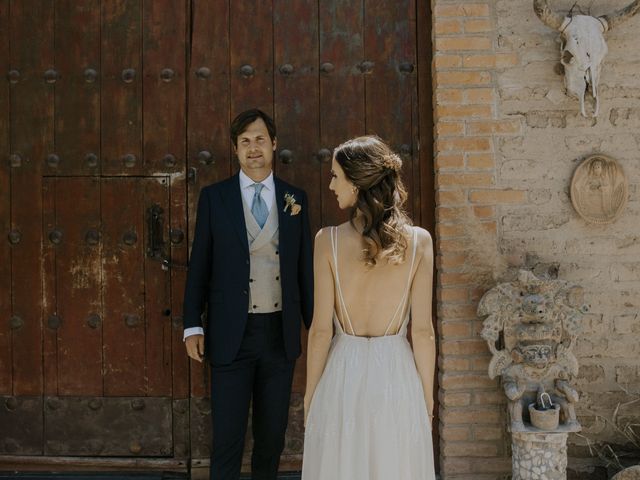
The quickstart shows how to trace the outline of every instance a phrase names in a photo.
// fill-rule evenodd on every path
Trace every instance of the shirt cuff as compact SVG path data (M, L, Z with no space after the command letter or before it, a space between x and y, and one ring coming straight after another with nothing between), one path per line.
M204 331L202 327L192 327L184 329L183 342L187 337L195 335L204 335Z

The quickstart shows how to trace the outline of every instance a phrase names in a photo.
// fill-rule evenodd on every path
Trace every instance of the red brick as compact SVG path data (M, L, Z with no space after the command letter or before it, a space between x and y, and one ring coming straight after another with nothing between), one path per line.
M491 169L495 167L495 162L493 154L487 153L471 153L467 155L467 167L471 169Z
M439 397L440 402L443 406L450 407L459 407L466 406L470 405L471 395L470 393L460 392L452 393L454 392L440 392Z
M464 94L464 90L456 89L439 89L436 93L436 103L438 104L449 103L458 104L462 103Z
M444 69L461 67L462 63L462 57L459 55L445 55L437 54L434 58L434 66L437 71Z
M436 134L442 136L458 136L463 135L464 131L464 122L438 122L436 126Z
M471 329L470 325L468 321L460 321L452 322L446 321L441 323L439 327L439 332L440 336L445 338L458 337L463 337L467 338L471 336Z
M436 144L437 152L444 152L455 151L468 152L472 151L479 152L486 152L491 150L491 141L489 138L479 137L463 137L461 138L457 138L437 139Z
M469 298L469 292L468 288L445 288L441 289L438 289L436 295L437 300L442 302L459 303L466 303Z
M473 208L474 214L477 218L482 219L492 218L495 217L495 208L491 206L478 206Z
M493 177L491 174L481 173L466 173L462 174L444 173L439 173L436 177L436 184L438 187L445 186L451 186L455 185L461 187L465 186L469 187L478 186L486 186L491 185L493 181Z
M479 33L488 32L492 31L493 27L491 21L488 19L468 19L464 21L464 29L466 33Z
M461 425L484 424L493 425L500 424L504 414L497 408L489 408L442 408L440 411L440 419L443 424L448 425Z
M464 285L470 283L471 279L470 278L470 274L466 273L446 273L442 272L439 277L441 285Z
M436 36L435 43L435 50L439 52L442 51L448 52L453 51L487 50L492 49L492 43L491 38L479 36L467 36L445 37L440 37ZM491 66L492 68L495 64L495 59Z
M465 426L454 427L450 427L446 426L440 431L442 440L449 441L467 441L471 439L470 428Z
M436 6L434 14L435 18L444 17L486 17L490 15L489 4L478 3L476 4L441 4Z
M459 190L452 190L448 191L438 190L436 193L436 205L455 205L466 204L467 200L467 197L465 193Z
M474 439L479 440L499 440L503 438L504 433L503 428L496 426L473 426Z
M466 263L467 258L465 254L450 254L445 255L438 255L436 258L436 265L439 270L445 270L454 268L458 268L462 266Z
M474 371L488 372L489 362L490 364L491 357L487 356L488 357L483 357L475 358L471 360L471 369Z
M438 307L441 318L445 318L448 320L471 320L477 318L477 305L472 304L466 305L453 305L445 304Z
M491 74L486 71L438 71L436 74L436 83L438 87L445 85L485 85L491 83Z
M506 403L506 397L502 389L497 389L494 391L486 391L474 392L473 397L473 403L477 405L502 405Z
M526 199L526 192L521 190L513 190L510 189L506 190L475 190L469 193L469 199L472 203L487 204L512 204L523 203Z
M502 120L496 121L471 121L467 122L467 129L466 133L470 135L475 135L479 134L483 135L492 134L512 134L519 133L522 129L522 123L518 120Z
M457 239L449 238L441 239L438 243L438 247L442 253L457 252L465 252L469 247L469 241L465 238ZM447 207L442 207L441 210L443 210ZM451 207L452 209L457 207Z
M448 19L444 20L440 19L436 19L435 24L435 31L436 35L462 33L462 21L457 19Z
M468 211L468 207L464 206L438 206L436 209L436 218L438 222L456 221L466 217L466 212Z
M438 223L436 226L436 233L439 238L445 238L458 237L464 235L465 231L463 225L455 224L456 225Z
M436 170L451 169L459 169L464 167L464 154L438 154L435 159L435 166Z
M448 118L454 118L458 119L463 118L491 118L492 114L492 109L491 105L441 105L436 107L435 113L437 118L441 119ZM489 134L494 132L488 131Z
M483 354L488 352L488 347L485 341L481 339L473 339L451 340L446 339L441 344L441 353L444 355L470 355Z
M441 371L452 372L467 372L469 369L469 365L470 361L466 358L462 358L454 357L448 356L450 357L443 358L440 364Z
M499 449L497 444L490 442L482 442L478 441L472 442L448 442L444 441L444 448L442 453L446 456L485 457L490 457L498 455Z
M495 91L490 88L473 88L471 89L467 89L464 91L465 95L465 101L470 104L477 103L492 103L495 98Z

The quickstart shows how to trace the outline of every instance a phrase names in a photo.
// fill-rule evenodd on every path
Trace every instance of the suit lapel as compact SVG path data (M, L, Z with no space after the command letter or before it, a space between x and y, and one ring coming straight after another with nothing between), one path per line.
M278 241L279 239L280 262L282 268L283 258L289 250L286 245L286 242L288 238L289 228L289 210L284 213L285 202L284 197L287 192L283 183L279 178L274 175L275 193L275 206L277 206L279 234Z
M239 182L239 175L235 174L226 185L226 188L223 197L227 212L236 232L239 236L240 242L248 253L249 251L247 230L245 222L243 202Z

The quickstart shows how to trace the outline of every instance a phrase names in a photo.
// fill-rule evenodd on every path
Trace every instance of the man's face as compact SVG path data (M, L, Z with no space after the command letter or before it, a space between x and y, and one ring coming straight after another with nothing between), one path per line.
M266 125L262 119L258 118L253 122L248 125L245 131L238 135L237 144L234 149L239 161L241 167L245 174L255 181L260 181L267 177L271 171L273 160L273 155L276 148L276 140L271 141Z

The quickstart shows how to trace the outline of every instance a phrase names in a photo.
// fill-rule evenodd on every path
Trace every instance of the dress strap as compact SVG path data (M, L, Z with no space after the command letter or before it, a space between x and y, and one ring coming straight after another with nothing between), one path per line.
M348 326L351 331L351 335L355 336L355 332L352 325L344 300L342 292L339 278L337 252L338 254L337 239L337 227L332 227L331 232L332 250L334 261L334 266L336 282L336 286L338 294L338 304L341 314L348 325Z
M413 231L412 241L413 245L412 252L412 258L409 270L406 284L403 295L397 308L384 334L385 336L388 335L390 328L395 325L398 314L405 310L408 303L408 299L410 288L411 281L413 277L413 270L415 262L417 243L417 231L415 227L412 227ZM402 323L399 328L400 330L402 327Z

